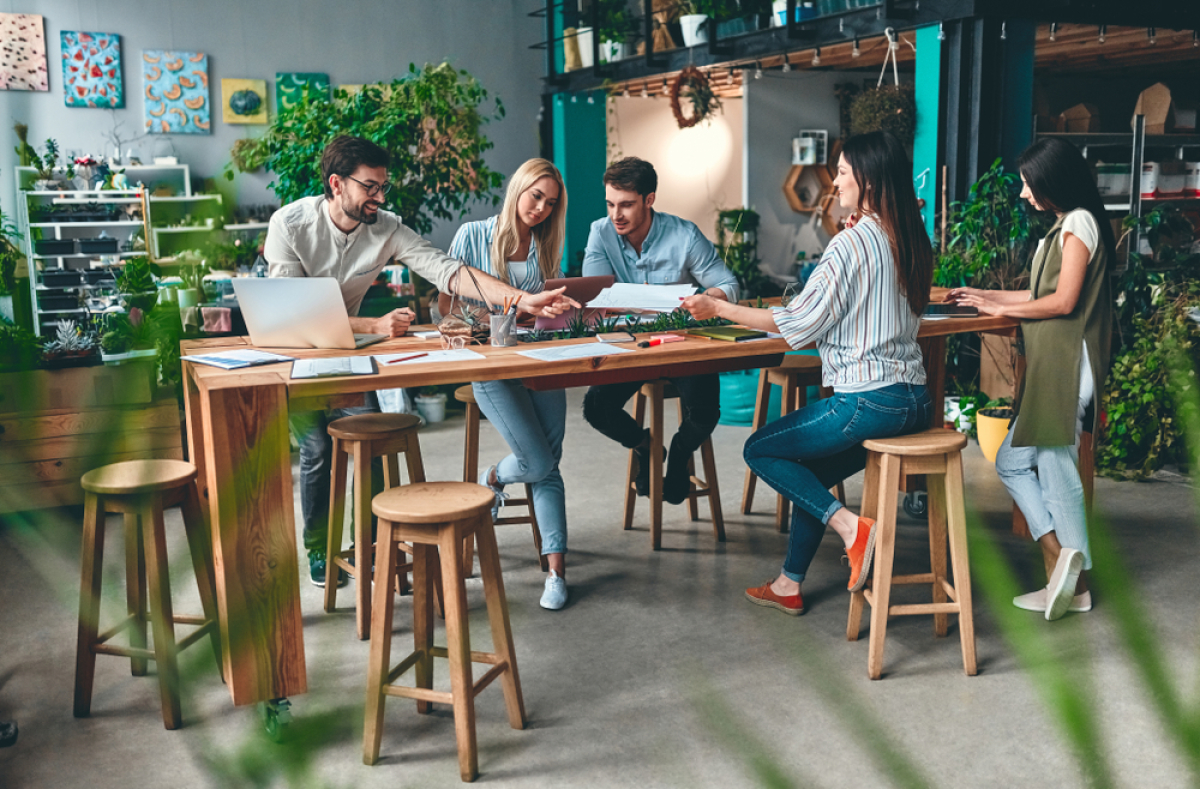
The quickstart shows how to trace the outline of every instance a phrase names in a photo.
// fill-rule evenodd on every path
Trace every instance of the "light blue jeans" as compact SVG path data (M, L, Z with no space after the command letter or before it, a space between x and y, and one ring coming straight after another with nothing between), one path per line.
M1026 518L1032 537L1036 540L1051 532L1055 532L1061 547L1082 551L1085 560L1084 569L1092 569L1087 530L1085 498L1077 465L1079 437L1082 431L1084 414L1094 395L1094 386L1086 346L1081 359L1080 385L1074 446L1012 447L1013 426L1009 430L997 454L996 469L1001 480Z
M543 554L566 553L566 527L565 489L559 465L561 459L566 417L566 390L532 391L516 381L490 381L473 383L475 397L482 412L501 434L513 453L496 463L496 480L501 484L521 483L532 485L533 505L541 537Z

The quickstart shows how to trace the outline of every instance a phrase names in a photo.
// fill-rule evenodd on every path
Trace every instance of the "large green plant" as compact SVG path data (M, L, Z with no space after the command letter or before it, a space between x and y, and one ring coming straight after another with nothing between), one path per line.
M746 299L778 293L779 289L760 269L756 238L760 217L755 210L747 208L740 208L719 211L716 227L718 253L739 282L740 298Z
M504 117L503 104L496 98L494 113L485 116L479 108L490 97L486 89L465 71L456 71L447 63L419 68L411 64L407 75L388 84L369 85L353 95L338 89L330 101L310 94L277 116L263 137L235 145L233 166L244 172L264 167L275 175L269 186L284 203L323 193L319 164L324 146L338 135L348 134L372 140L391 153L390 176L395 187L386 198L385 208L400 215L417 233L430 233L435 220L454 220L464 215L471 200L497 206L502 176L486 166L482 155L494 146L480 130L490 119Z
M8 296L16 294L16 286L15 271L17 263L24 257L14 242L21 235L15 226L10 221L0 206L0 296Z

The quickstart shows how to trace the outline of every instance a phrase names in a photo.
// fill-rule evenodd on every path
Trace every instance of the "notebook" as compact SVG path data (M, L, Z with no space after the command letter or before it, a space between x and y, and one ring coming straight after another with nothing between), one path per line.
M691 335L726 341L737 342L763 338L767 336L767 332L733 326L720 326L718 327L705 327L687 331Z
M354 357L343 357L308 359L299 359L294 362L291 377L295 379L334 377L356 375L372 375L378 372L374 358L370 356L356 356Z

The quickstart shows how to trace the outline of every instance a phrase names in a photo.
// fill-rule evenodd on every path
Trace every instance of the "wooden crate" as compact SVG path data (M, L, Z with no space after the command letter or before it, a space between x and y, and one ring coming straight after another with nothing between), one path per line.
M156 392L154 362L137 362L114 366L99 366L0 373L0 413L6 414L88 409L131 404L148 404L153 400Z
M90 469L122 460L160 458L183 459L180 416L176 400L169 395L151 402L95 407L60 408L0 414L0 513L38 509L83 503L83 492L79 485L79 478ZM96 390L79 393L81 401L91 398Z

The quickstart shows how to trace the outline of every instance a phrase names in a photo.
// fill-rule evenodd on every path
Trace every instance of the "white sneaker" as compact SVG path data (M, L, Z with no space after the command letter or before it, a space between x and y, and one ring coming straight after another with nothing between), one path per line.
M1061 617L1072 603L1077 582L1084 560L1083 552L1064 548L1050 577L1047 589L1047 606L1044 614L1047 621L1052 621Z
M1013 598L1013 604L1020 609L1044 613L1047 606L1048 590L1044 587L1036 591ZM1075 613L1091 611L1092 607L1090 591L1086 591L1074 597L1067 611Z
M568 596L567 586L564 579L557 575L555 571L551 570L546 580L543 594L540 601L541 607L550 610L560 610L565 606Z
M478 484L493 491L495 497L492 509L493 522L497 519L499 510L503 505L508 496L504 491L504 485L499 483L494 485L489 482L494 465L484 470L481 474L478 480Z

